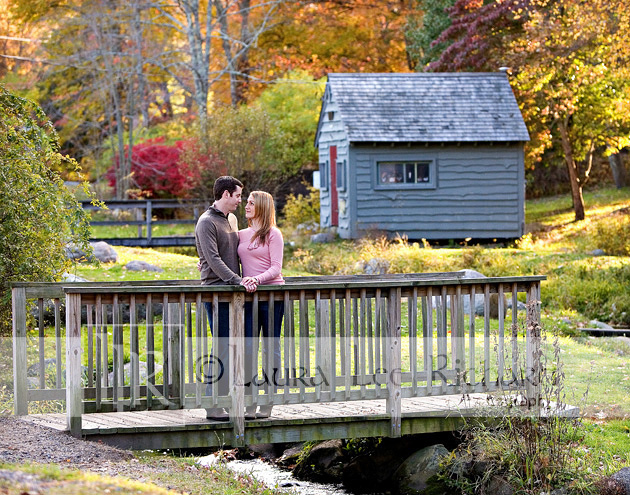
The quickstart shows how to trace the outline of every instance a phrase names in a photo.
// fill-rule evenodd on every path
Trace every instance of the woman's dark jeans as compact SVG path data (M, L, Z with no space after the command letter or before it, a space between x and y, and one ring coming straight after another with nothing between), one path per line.
M252 395L252 383L259 387L264 386L264 390L268 393L276 390L281 374L281 363L280 340L284 310L284 301L274 301L273 312L273 328L269 324L269 301L258 301L258 315L257 328L254 328L253 302L245 302L245 375L244 379L245 391L247 395ZM262 369L262 376L258 376L258 367L253 366L259 362L253 363L255 344L262 333L263 340ZM273 361L269 364L269 358L273 354Z

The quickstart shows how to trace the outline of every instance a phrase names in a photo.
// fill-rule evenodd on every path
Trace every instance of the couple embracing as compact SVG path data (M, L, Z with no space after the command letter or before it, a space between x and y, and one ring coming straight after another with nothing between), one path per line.
M242 200L243 185L236 177L222 176L215 181L213 190L214 202L210 208L200 216L195 229L196 247L200 259L199 264L202 285L240 284L249 292L254 292L259 285L280 285L285 283L281 272L283 259L283 239L280 230L276 227L274 202L271 195L263 191L252 191L248 197L245 210L248 227L240 231L234 213ZM245 383L251 383L255 379L252 364L254 341L262 332L265 345L264 354L273 353L274 376L280 366L280 337L284 306L282 301L274 303L273 328L269 328L269 303L261 300L258 304L257 329L253 324L255 320L251 301L245 304ZM219 395L227 395L229 388L229 349L228 345L230 332L229 303L221 301L218 305L218 329L213 329L213 309L211 303L205 302L205 306L212 333L217 332L218 344L212 351L210 362L218 360L220 377L210 377L207 392L211 395L213 383L217 384ZM256 406L246 407L245 419L264 418L271 416L272 405L266 405L256 410ZM211 408L206 411L209 420L229 420L229 414L224 408ZM251 387L246 392L251 394Z

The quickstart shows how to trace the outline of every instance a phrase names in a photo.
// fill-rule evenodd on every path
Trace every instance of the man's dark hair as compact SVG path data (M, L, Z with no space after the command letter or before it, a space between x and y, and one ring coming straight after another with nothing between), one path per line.
M213 191L214 196L215 200L220 200L223 195L223 192L227 190L231 197L235 191L237 187L243 188L243 184L237 179L231 176L222 176L217 178L214 184Z

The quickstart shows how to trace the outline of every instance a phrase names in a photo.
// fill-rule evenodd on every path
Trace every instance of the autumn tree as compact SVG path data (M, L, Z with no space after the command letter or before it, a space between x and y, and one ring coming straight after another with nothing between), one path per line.
M511 68L513 85L531 135L528 160L531 167L552 146L562 155L568 174L576 221L585 218L582 190L588 180L595 152L613 152L623 146L629 133L627 98L629 89L627 73L629 49L627 39L628 19L622 0L597 0L586 2L575 0L556 1L550 0L497 0L489 2L478 0L458 0L449 12L453 24L436 40L452 42L437 61L429 64L429 70L496 70L500 64Z
M561 151L568 173L576 220L584 220L585 212L582 190L589 178L595 153L614 152L626 145L630 129L628 66L628 48L625 35L628 29L628 20L623 2L600 0L585 2L575 0L552 4L535 10L525 25L525 37L514 43L515 81L521 103L527 115L531 132L536 135L541 147L556 145Z
M450 24L432 43L433 47L446 46L437 59L428 64L427 71L469 71L496 70L507 63L509 59L509 52L506 48L515 37L523 36L522 27L537 0L456 0L451 8L447 8Z
M280 76L291 70L303 69L316 78L321 78L329 72L408 72L404 27L407 21L408 1L398 0L385 0L377 2L370 0L320 0L311 2L285 2L279 11L276 23L260 37L259 50L252 54L251 63L260 79L267 80Z
M208 115L208 101L211 87L227 77L229 84L230 103L235 106L245 101L245 88L250 76L250 52L256 45L259 38L269 27L277 9L285 0L181 0L175 3L165 0L155 0L150 4L160 14L154 23L168 29L174 42L172 50L166 52L162 58L157 59L153 62L174 78L194 98L202 134L206 132ZM185 40L185 43L177 43L177 40Z
M447 41L437 42L438 37L452 24L447 10L453 6L455 0L417 0L415 11L410 12L405 31L407 53L410 67L414 70L422 70L428 64L437 60L448 45Z

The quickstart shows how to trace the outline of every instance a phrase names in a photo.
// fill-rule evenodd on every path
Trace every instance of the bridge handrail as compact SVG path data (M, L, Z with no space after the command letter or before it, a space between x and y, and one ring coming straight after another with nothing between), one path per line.
M401 397L513 389L524 390L529 401L537 405L540 392L538 383L540 334L539 325L540 283L545 276L465 278L463 272L312 277L287 277L285 286L263 286L253 295L236 286L201 286L198 281L186 280L91 283L13 283L13 302L15 414L28 414L28 402L65 398L69 430L79 436L83 412L127 409L229 407L236 437L242 439L245 425L241 412L246 404L257 405L385 398L391 421L391 436L400 436ZM284 304L282 375L272 388L252 382L253 394L244 395L244 306L247 301L255 310L265 303L271 308ZM229 374L232 378L229 394L219 395L216 388L206 397L203 376L217 369L208 364L208 350L218 344L218 337L208 334L204 302L216 309L220 303L227 303L231 311ZM27 384L27 301L31 299L37 299L38 347L35 365L39 382ZM44 300L53 299L55 337L54 386L46 384L47 354ZM138 330L142 316L139 305L145 305L147 367L149 376L145 385L140 383ZM163 381L157 384L155 352L159 354L154 332L162 327ZM124 341L130 346L129 384L125 384ZM518 320L519 293L525 294L526 318ZM497 335L491 337L491 307L494 303L498 324ZM475 308L478 299L482 300L483 324L476 323ZM264 376L266 363L257 361L258 348L252 366ZM152 307L161 302L162 323L156 322ZM64 341L60 314L63 300L66 312ZM113 378L109 379L106 366L112 355ZM508 328L504 325L511 302L512 322ZM491 359L491 347L499 349L495 360ZM64 373L61 349L66 346ZM214 328L218 322L214 309Z

